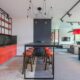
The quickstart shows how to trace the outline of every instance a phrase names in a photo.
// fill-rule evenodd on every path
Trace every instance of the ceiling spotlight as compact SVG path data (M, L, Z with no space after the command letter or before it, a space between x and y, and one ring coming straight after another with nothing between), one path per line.
M67 15L70 17L71 17L72 13L71 15L68 11Z

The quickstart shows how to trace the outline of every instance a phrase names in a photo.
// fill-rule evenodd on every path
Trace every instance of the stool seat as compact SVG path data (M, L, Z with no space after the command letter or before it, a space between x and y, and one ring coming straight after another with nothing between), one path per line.
M51 51L47 51L46 53L47 57L51 57L53 54L53 52Z
M50 57L51 55L52 57L53 53L51 49L47 47L45 47L45 52L46 56Z
M25 61L24 65L25 63L25 68L27 68L27 65L30 64L31 66L31 71L33 71L32 65L34 60L33 59L34 48L29 48L26 50L27 51L22 54L25 56Z
M26 52L26 57L32 57L32 52Z
M28 57L32 57L34 49L35 48L28 48L30 49L26 50L26 55L24 56Z

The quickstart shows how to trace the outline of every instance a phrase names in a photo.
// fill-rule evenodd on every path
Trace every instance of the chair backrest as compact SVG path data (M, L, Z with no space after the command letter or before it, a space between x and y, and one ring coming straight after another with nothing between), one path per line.
M50 57L51 56L53 55L53 51L48 47L45 47L45 52L46 56Z

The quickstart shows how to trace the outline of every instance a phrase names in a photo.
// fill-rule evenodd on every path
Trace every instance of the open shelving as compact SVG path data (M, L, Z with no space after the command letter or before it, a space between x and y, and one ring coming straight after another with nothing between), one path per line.
M2 64L6 62L15 56L16 56L17 44L16 46L17 42L17 36L12 35L12 19L9 14L0 8L0 64Z
M0 8L0 34L3 34L12 35L12 19L7 12L6 12Z

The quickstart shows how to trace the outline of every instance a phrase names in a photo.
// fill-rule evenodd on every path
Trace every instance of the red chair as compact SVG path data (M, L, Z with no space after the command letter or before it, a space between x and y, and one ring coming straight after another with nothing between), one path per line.
M26 53L24 53L25 57L25 66L27 69L27 65L30 64L31 66L31 71L33 71L33 66L32 68L33 60L33 56L34 48L30 48L26 50Z
M47 63L52 64L52 63L51 59L53 55L53 51L48 47L43 48L45 49L45 71L47 67Z

